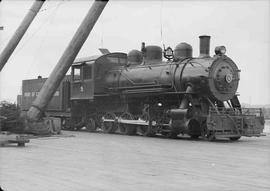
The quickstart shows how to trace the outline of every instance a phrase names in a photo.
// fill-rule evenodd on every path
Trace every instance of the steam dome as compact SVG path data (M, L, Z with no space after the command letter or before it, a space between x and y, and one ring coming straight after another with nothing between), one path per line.
M192 46L187 43L183 42L179 44L175 47L174 52L174 57L177 59L182 59L190 57L192 57Z
M142 52L138 50L134 50L136 49L132 50L128 53L127 57L128 63L128 64L133 65L137 65L142 63L143 57Z
M147 62L151 62L153 61L158 62L162 61L162 51L161 47L152 45L153 46L146 46L145 51L145 61Z

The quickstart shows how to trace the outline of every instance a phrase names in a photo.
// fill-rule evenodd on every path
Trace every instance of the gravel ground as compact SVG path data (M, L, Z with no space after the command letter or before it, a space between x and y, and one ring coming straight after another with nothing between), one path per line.
M149 138L138 136L111 135L98 133L76 132L63 131L61 136L33 139L23 148L14 146L0 147L0 185L4 191L31 190L39 191L82 190L113 190L117 191L138 190L142 191L191 190L244 190L270 190L270 134L264 137L256 138L242 138L237 142L223 141L209 142L201 140L191 140L187 138L172 139L158 138Z

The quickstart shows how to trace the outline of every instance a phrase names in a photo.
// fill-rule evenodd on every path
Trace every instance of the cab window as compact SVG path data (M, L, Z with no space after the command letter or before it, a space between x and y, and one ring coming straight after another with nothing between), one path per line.
M92 79L92 66L86 65L85 67L84 65L83 72L83 79L84 79L88 80L86 79Z
M77 66L73 67L73 79L74 81L79 80L81 80L81 67L80 66Z

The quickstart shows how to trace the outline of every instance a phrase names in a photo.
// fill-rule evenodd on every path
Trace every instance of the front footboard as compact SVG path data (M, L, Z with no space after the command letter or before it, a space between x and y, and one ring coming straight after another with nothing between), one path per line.
M242 108L241 110L237 110L230 108L224 108L220 109L216 108L215 109L211 108L208 115L207 120L207 129L210 135L215 138L229 138L234 139L239 138L242 136L249 136L247 137L256 136L263 136L264 123L265 123L263 114L262 109L258 108Z

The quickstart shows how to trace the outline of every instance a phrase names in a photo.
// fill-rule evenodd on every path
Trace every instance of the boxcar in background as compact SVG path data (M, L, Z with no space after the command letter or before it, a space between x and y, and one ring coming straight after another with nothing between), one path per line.
M70 77L68 74L60 84L57 90L48 105L46 109L46 115L52 117L60 118L61 120L62 125L66 125L66 120L70 118ZM37 79L33 79L23 80L22 83L22 95L17 96L17 102L23 112L27 112L31 106L33 101L35 100L47 78L43 78L39 76Z

